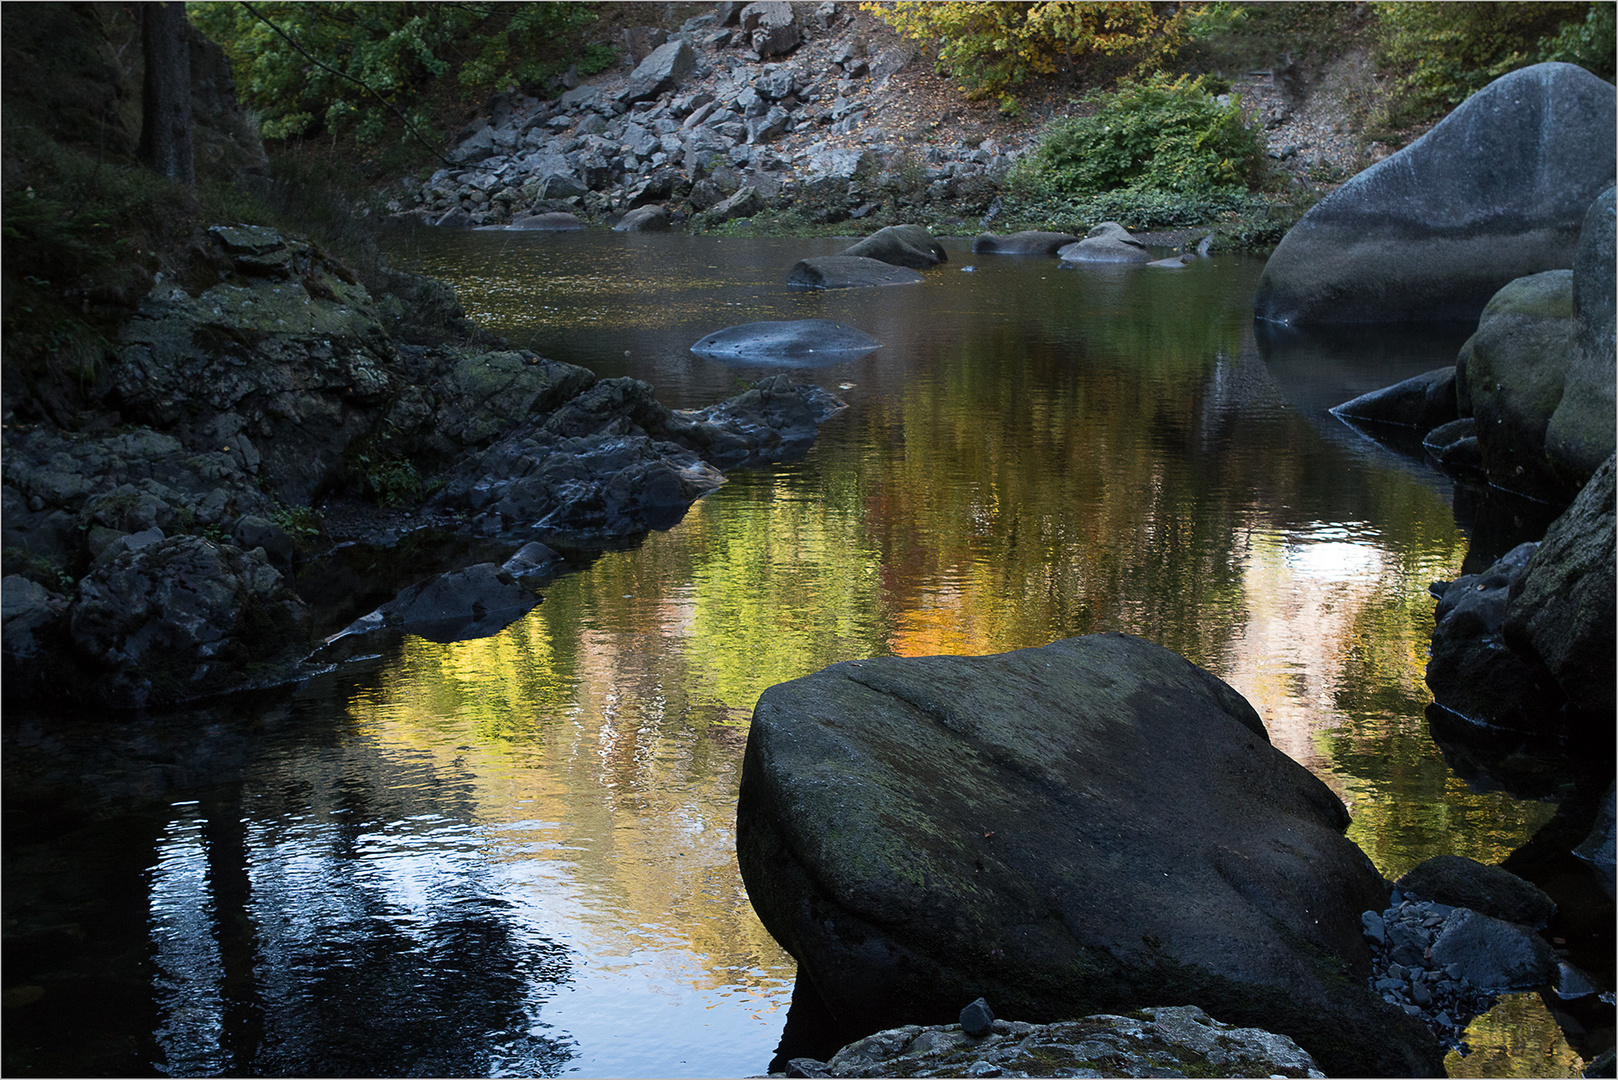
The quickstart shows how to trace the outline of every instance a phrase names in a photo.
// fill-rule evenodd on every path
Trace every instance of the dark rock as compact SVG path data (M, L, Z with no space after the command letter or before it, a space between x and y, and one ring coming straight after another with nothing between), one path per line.
M295 553L295 543L290 534L279 525L265 518L254 515L244 515L237 520L232 530L232 540L244 550L263 549L272 565L284 573L290 571Z
M789 113L779 106L771 106L764 115L749 119L746 124L747 140L748 144L761 144L771 142L787 132L791 118Z
M1522 926L1459 907L1445 921L1432 946L1431 961L1436 966L1457 965L1461 977L1478 988L1491 991L1537 987L1547 983L1554 969L1554 957L1548 943L1536 933Z
M897 225L881 229L840 252L841 256L873 258L892 265L921 270L947 261L947 253L926 228L916 225Z
M709 219L718 222L751 217L767 208L766 202L753 185L746 185L705 213Z
M753 387L724 402L701 409L672 413L663 432L667 438L699 454L707 462L725 470L800 458L815 441L819 425L847 407L841 400L815 386L795 386L786 375L778 375L761 380Z
M742 31L756 56L761 60L786 54L796 49L803 39L802 29L796 20L791 4L785 0L759 0L744 7L740 13Z
M78 652L100 672L85 691L91 699L120 708L179 702L238 687L249 681L247 668L289 666L306 643L309 625L307 610L262 552L217 545L200 537L181 535L126 553L82 579L71 613L71 635Z
M654 98L663 93L676 90L696 67L696 53L684 39L676 39L659 46L637 65L617 99L625 105Z
M811 319L791 321L765 321L730 327L705 336L692 346L691 351L705 357L726 362L754 364L790 364L796 366L813 366L850 360L882 346L880 342L859 330L829 320Z
M356 626L369 622L438 642L451 642L492 636L519 619L539 603L539 598L516 580L513 575L494 563L482 563L455 570L405 589L396 598L378 609L379 621L372 615Z
M826 1069L826 1063L808 1057L800 1057L789 1060L785 1070L785 1075L790 1078L826 1078L832 1076Z
M1149 263L1153 259L1143 244L1117 223L1106 222L1093 227L1084 239L1060 248L1057 253L1063 263L1092 263L1115 264Z
M434 227L451 228L471 228L478 224L471 213L462 207L456 206L449 210L433 222Z
M810 258L800 261L789 270L787 284L794 286L822 289L832 289L914 284L925 280L920 273L906 267L894 266L876 259L858 256L836 255Z
M1614 553L1618 535L1615 531L1615 458L1609 457L1566 512L1552 524L1520 577L1512 585L1502 630L1507 642L1533 657L1549 671L1572 708L1597 723L1611 725L1615 699L1618 609L1615 605Z
M639 65L658 48L667 43L669 39L668 31L661 28L646 26L625 28L622 34L626 56L631 65Z
M666 210L660 206L651 205L640 207L629 212L613 227L613 231L622 232L666 232L669 228L669 222Z
M1453 472L1470 472L1481 473L1483 469L1482 451L1476 434L1476 421L1469 416L1442 424L1428 432L1422 439L1423 448L1443 467Z
M1458 419L1455 384L1456 368L1451 365L1424 373L1388 387L1359 396L1332 409L1332 414L1358 420L1394 424L1427 431Z
M53 629L65 628L69 604L66 597L22 576L13 574L0 579L0 645L8 662L31 663L41 658L44 651L53 644Z
M574 214L563 212L549 212L547 213L523 215L513 219L509 228L519 230L555 232L583 230L585 223Z
M1618 845L1618 817L1615 813L1615 787L1609 784L1595 825L1590 834L1574 850L1574 854L1589 863L1601 877L1609 898L1614 894L1615 862L1615 849Z
M589 390L597 380L588 369L519 351L474 352L459 356L435 384L439 404L431 419L434 436L451 441L445 450L484 445L533 417L551 412ZM393 426L409 430L409 423L390 417Z
M451 157L458 163L464 165L483 161L493 156L496 152L494 127L485 125L451 151Z
M1556 907L1552 899L1538 887L1497 866L1486 865L1464 856L1445 855L1431 858L1418 865L1399 878L1397 884L1405 895L1471 909L1485 915L1534 928L1547 926Z
M1002 236L985 233L975 237L972 248L973 254L1041 255L1048 256L1056 254L1061 248L1080 242L1080 238L1071 234L1030 230Z
M561 555L545 545L536 541L527 543L510 557L500 568L520 580L524 578L542 576L551 572L562 563Z
M1615 87L1573 64L1544 63L1511 72L1469 98L1421 139L1358 175L1311 209L1277 246L1262 275L1253 303L1257 318L1290 323L1413 322L1474 319L1498 289L1515 278L1573 265L1579 229L1592 200L1614 182Z
M959 1024L963 1032L975 1038L980 1038L990 1033L993 1029L994 1015L986 1000L979 997L962 1009L959 1015Z
M1362 912L1361 918L1364 935L1373 945L1379 947L1384 943L1386 935L1386 929L1384 921L1378 913L1371 911Z
M1035 1021L1135 1009L1165 995L1289 1034L1330 1071L1356 1075L1437 1074L1438 1050L1422 1026L1383 1006L1362 983L1370 968L1359 912L1383 907L1386 886L1364 855L1342 835L1347 811L1320 781L1268 744L1261 720L1235 690L1172 653L1126 634L1103 634L992 657L885 658L846 662L764 692L754 713L738 800L737 856L753 907L838 1019L872 1025L955 1017L959 1000L980 995Z

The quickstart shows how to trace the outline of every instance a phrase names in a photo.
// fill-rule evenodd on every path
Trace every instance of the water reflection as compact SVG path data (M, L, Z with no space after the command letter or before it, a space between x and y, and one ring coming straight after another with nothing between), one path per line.
M543 604L495 637L446 645L410 638L383 657L302 689L286 729L260 714L232 730L244 749L229 768L196 748L130 803L151 816L137 949L149 949L156 1025L129 1009L131 1033L157 1031L161 1069L176 1073L744 1075L764 1070L783 1026L795 967L754 918L734 864L734 796L751 707L766 687L857 656L1000 652L1100 630L1129 630L1178 651L1230 681L1256 705L1277 745L1321 776L1353 806L1352 835L1386 876L1446 851L1497 862L1550 817L1553 806L1470 789L1447 769L1424 720L1432 580L1455 577L1467 550L1444 479L1316 416L1346 396L1344 381L1378 385L1445 360L1413 346L1360 367L1313 368L1302 345L1268 364L1249 322L1256 260L1210 260L1174 275L1062 272L1042 260L978 259L975 274L934 272L918 287L816 294L787 289L784 269L841 241L511 234L415 235L393 259L452 279L473 316L516 342L611 375L645 377L676 407L725 398L746 371L691 355L690 344L720 327L763 319L830 318L877 336L884 348L813 373L850 403L803 462L733 477L675 527L548 584ZM1505 1024L1518 1046L1546 1045L1555 1025L1519 1008ZM1508 1051L1490 1069L1539 1068L1535 1055Z

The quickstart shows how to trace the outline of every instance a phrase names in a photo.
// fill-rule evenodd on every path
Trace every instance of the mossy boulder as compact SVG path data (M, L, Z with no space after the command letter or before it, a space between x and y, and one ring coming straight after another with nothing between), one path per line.
M1323 783L1270 745L1258 715L1229 685L1167 650L1124 634L1103 634L991 657L886 658L844 662L764 692L755 711L740 784L737 843L740 868L755 910L839 1023L865 1029L952 1021L964 1003L985 996L998 1012L1039 1022L1136 1009L1167 999L1197 1006L1231 1023L1258 1026L1290 1036L1332 1074L1440 1075L1439 1048L1421 1025L1372 996L1359 912L1386 906L1386 885L1364 854L1344 836L1347 810Z

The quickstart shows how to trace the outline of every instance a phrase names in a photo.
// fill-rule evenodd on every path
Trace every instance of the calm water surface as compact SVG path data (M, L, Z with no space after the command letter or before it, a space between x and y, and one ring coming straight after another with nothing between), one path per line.
M116 733L61 721L13 720L7 750L13 827L8 837L7 1059L10 1072L726 1076L763 1073L780 1038L796 970L752 915L734 863L734 800L751 707L764 688L855 656L999 652L1100 630L1128 630L1176 650L1234 684L1263 715L1275 744L1332 785L1355 814L1350 833L1387 877L1441 852L1496 862L1528 839L1555 807L1472 790L1448 770L1424 720L1431 581L1456 577L1468 549L1442 476L1359 438L1324 411L1358 393L1453 360L1457 337L1255 342L1249 303L1261 262L1223 257L1180 270L1062 271L1052 259L973 258L961 242L921 286L827 293L792 291L780 283L796 258L839 250L845 241L485 232L398 237L393 262L451 280L471 316L516 344L611 375L643 377L674 407L707 405L768 372L696 358L688 346L713 329L761 319L828 317L863 329L885 344L865 358L794 375L835 390L848 404L804 461L733 477L674 528L553 581L532 614L496 637L442 646L414 638L287 695L134 722ZM1474 1026L1475 1055L1451 1067L1475 1075L1571 1075L1581 1066L1534 995L1519 995Z

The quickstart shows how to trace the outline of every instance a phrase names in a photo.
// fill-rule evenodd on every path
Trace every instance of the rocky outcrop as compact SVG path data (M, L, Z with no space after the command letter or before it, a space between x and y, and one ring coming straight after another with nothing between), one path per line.
M1479 91L1416 142L1350 180L1310 210L1283 239L1267 262L1254 299L1254 313L1261 320L1301 324L1471 320L1503 285L1517 278L1573 265L1580 227L1593 198L1613 183L1618 110L1614 87L1573 64L1545 63L1512 72Z
M1045 1025L994 1019L982 1035L969 1034L959 1025L907 1026L879 1032L842 1048L826 1063L799 1058L790 1062L788 1075L838 1077L945 1077L1114 1076L1131 1077L1216 1075L1230 1077L1323 1077L1312 1058L1289 1038L1256 1028L1237 1028L1214 1019L1195 1006L1151 1006L1129 1016L1099 1015Z
M1084 239L1058 249L1058 257L1065 264L1097 263L1102 264L1142 264L1151 262L1153 258L1145 246L1120 225L1114 222L1104 222L1092 228Z
M691 347L692 352L707 358L736 363L806 366L840 362L863 355L881 347L881 342L861 331L830 320L810 319L789 321L765 321L730 327L705 336Z
M1054 255L1062 248L1079 242L1081 238L1065 233L1031 230L1001 236L987 233L981 234L974 239L972 250L974 254L1043 255Z
M844 254L840 255L815 257L801 260L790 269L786 284L799 287L821 289L836 289L915 284L925 280L918 271L902 266L897 266L872 258Z
M881 229L838 253L842 256L873 258L892 265L920 270L948 261L946 251L924 227L916 225L897 225Z
M1610 458L1566 512L1553 523L1541 543L1520 545L1483 573L1432 587L1439 600L1427 681L1439 705L1475 722L1547 733L1588 724L1610 724L1614 707L1615 661L1615 593L1614 468Z
M764 692L754 713L738 801L738 860L754 909L839 1021L877 1028L901 1022L947 1022L965 1001L984 995L1002 1011L1042 1023L1101 1011L1126 1012L1167 996L1240 1023L1288 1034L1328 1071L1359 1075L1429 1075L1439 1071L1437 1047L1425 1030L1371 996L1359 912L1385 905L1385 885L1362 853L1342 835L1348 814L1323 783L1269 745L1259 716L1226 684L1168 651L1127 635L1109 633L993 657L886 658L846 662Z
M302 656L308 649L308 612L260 549L249 552L194 536L177 536L125 552L81 580L71 613L71 640L89 666L100 670L85 696L123 708L185 700L250 684L254 667L276 670L274 662Z

